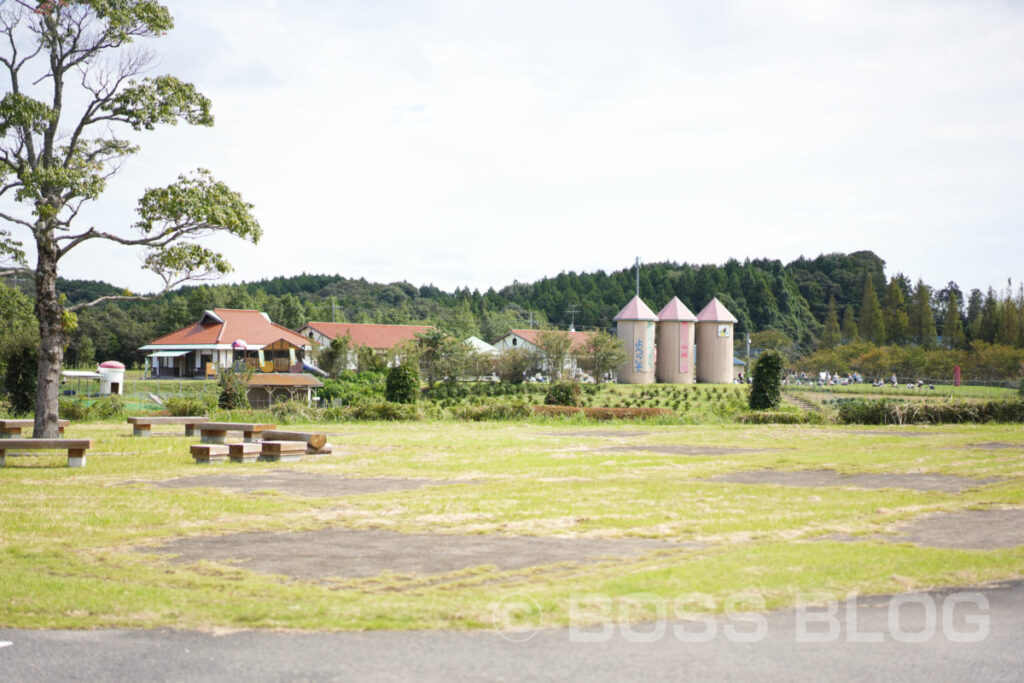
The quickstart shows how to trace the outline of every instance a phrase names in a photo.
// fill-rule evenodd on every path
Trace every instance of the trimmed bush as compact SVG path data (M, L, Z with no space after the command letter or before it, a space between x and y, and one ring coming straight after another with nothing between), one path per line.
M532 410L530 406L524 403L497 403L483 405L467 406L455 411L455 416L460 419L476 421L499 420L515 420L526 419L532 415Z
M851 400L839 404L838 415L840 423L878 425L977 423L996 422L1013 423L1024 422L1024 401L999 401L977 402L951 401L940 403L914 403L885 399L881 400Z
M826 420L822 414L808 411L794 412L772 411L754 411L737 416L736 421L743 424L823 424Z
M388 371L385 388L385 400L391 403L402 404L416 404L420 393L420 381L419 374L415 367L403 364L392 368Z
M581 405L581 391L579 382L569 381L556 381L551 384L546 393L544 401L545 405L568 406L573 406L577 407Z
M753 370L751 390L749 398L749 407L753 410L766 410L777 407L781 401L781 383L786 362L785 358L780 352L773 350L768 350L761 353L756 362Z
M599 421L619 419L647 419L674 415L671 410L659 408L632 408L580 407L549 405L538 405L533 407L533 413L538 416L556 417L577 415L581 414L588 419Z

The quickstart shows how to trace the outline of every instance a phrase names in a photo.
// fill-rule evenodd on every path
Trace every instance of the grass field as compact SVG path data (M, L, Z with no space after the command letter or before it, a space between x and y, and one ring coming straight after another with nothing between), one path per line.
M551 423L484 423L348 424L324 426L338 450L294 464L193 465L184 437L133 438L127 423L74 425L67 435L95 439L86 469L68 470L61 455L14 459L0 476L0 626L39 628L162 627L220 630L245 629L491 628L494 605L513 592L534 598L539 614L516 617L552 626L568 623L573 594L600 594L632 605L631 618L656 615L633 598L638 592L668 597L694 592L715 596L708 611L720 611L727 595L755 591L769 608L791 605L798 591L884 593L934 586L969 584L1024 575L1024 547L977 550L925 547L893 541L894 525L940 511L1024 507L1024 434L1019 426L946 426L903 431L828 427L723 425L667 427L638 424L592 427ZM390 530L407 534L518 536L572 539L661 539L665 545L638 555L582 562L565 561L512 570L475 565L427 576L392 571L362 579L342 576L313 579L250 570L240 561L201 560L182 563L152 549L169 540L258 531L282 532L332 528ZM243 492L215 487L159 488L154 483L184 476L265 474L283 469L326 477L430 479L451 485L338 497L306 497L265 489ZM766 468L789 470L829 468L843 472L927 473L1000 478L962 492L836 487L811 488L707 481L710 476ZM689 455L672 450L694 446L720 449L716 455ZM994 450L971 445L992 442L1010 446Z

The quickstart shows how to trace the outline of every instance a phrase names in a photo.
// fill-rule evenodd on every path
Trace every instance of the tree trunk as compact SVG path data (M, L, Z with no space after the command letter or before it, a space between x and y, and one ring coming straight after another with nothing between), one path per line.
M62 324L62 309L56 289L58 250L52 239L37 239L38 257L36 275L36 295L35 312L39 325L41 345L38 360L38 385L33 436L37 438L58 438L58 400L65 335Z

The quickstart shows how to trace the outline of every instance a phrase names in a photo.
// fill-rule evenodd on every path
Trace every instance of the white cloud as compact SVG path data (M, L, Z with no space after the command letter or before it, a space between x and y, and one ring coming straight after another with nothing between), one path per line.
M84 220L113 225L130 223L134 199L145 189L196 166L208 167L251 200L267 234L259 248L228 245L240 280L306 271L484 289L573 269L625 267L636 254L645 259L719 263L730 257L792 258L824 252L874 249L895 269L940 285L950 278L975 288L1016 276L1024 203L1018 188L1024 162L1024 7L1000 2L716 2L375 2L184 0L170 3L178 28L153 46L164 55L162 69L194 82L214 100L217 126L211 130L171 129L140 137L144 150ZM65 275L103 278L140 289L153 285L121 251L90 248L67 261Z

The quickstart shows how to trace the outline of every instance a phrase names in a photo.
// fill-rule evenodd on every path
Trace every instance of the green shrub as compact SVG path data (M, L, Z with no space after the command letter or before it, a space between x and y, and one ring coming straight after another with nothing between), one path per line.
M391 402L382 402L357 406L347 409L352 418L358 420L408 421L416 421L422 419L423 415L414 404L403 404Z
M520 402L502 403L468 406L456 410L455 414L459 419L476 421L499 420L515 420L526 419L532 415L532 409L528 404Z
M275 422L280 422L285 424L298 422L305 423L312 423L320 421L323 413L316 408L311 406L302 400L294 400L275 403L270 406L269 410Z
M171 416L202 416L207 415L212 407L211 402L199 396L184 397L172 397L164 400L164 408L169 412Z
M557 381L550 384L545 396L544 401L544 405L571 406L577 407L581 406L581 390L579 382L571 381Z
M85 404L70 398L60 397L58 401L58 414L61 419L65 419L73 421L83 421L88 419L89 415L89 409Z
M101 398L93 402L88 409L88 417L91 419L107 419L123 416L125 408L124 399L118 395L110 395Z
M420 390L420 382L418 370L414 366L402 364L394 367L388 371L385 389L385 398L387 402L401 404L415 404L419 398Z
M823 415L819 413L807 411L794 412L788 411L753 411L736 416L736 421L745 424L822 424L826 421Z
M786 362L785 358L780 352L773 350L766 350L760 354L753 368L751 390L749 398L749 407L753 410L766 410L777 407L781 401L781 383Z
M37 335L26 330L13 335L5 341L6 346L3 350L5 369L3 380L3 388L9 398L12 413L22 415L34 412L37 387L38 354L40 346Z
M997 401L979 402L951 401L939 403L924 403L902 402L889 399L876 400L851 400L840 403L838 407L838 418L841 423L855 424L883 425L1006 422L1012 423L1024 422L1024 401Z
M240 370L233 368L225 368L220 371L218 381L220 389L217 403L218 407L229 410L251 408L247 395L248 381L252 375L252 370Z

